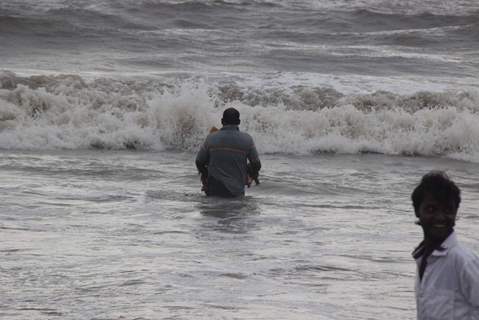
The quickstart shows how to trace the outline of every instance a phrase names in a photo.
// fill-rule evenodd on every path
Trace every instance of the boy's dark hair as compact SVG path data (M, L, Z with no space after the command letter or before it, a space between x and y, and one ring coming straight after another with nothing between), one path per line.
M412 201L416 216L418 216L419 212L419 208L426 194L430 194L439 199L445 200L450 200L454 201L455 207L457 210L461 201L460 190L454 182L449 178L445 172L441 171L431 171L422 177L420 184L415 188L411 196Z

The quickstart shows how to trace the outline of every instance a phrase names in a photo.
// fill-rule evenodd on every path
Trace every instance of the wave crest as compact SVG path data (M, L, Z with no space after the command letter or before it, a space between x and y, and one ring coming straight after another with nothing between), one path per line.
M198 149L211 126L219 126L222 110L227 107L236 107L241 111L242 129L252 134L261 152L303 154L321 152L351 153L372 152L378 153L452 157L479 161L479 95L473 92L420 92L408 96L382 91L367 95L345 95L331 88L320 88L297 86L286 88L246 88L236 84L213 86L200 82L186 81L176 85L170 85L154 80L133 80L97 79L88 81L76 75L65 75L20 77L11 72L0 72L0 149L53 149L57 148L78 149L92 148L111 149L162 150L166 148L194 151Z

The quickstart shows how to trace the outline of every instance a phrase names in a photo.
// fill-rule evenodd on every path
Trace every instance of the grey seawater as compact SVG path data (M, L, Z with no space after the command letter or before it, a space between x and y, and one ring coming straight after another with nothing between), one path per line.
M415 319L413 286L415 268L410 253L421 237L420 229L415 224L409 198L411 190L422 174L431 169L446 169L462 188L464 198L457 229L463 241L479 252L477 221L479 205L477 164L437 158L393 157L373 154L292 156L264 154L262 184L249 189L246 198L239 200L208 199L200 193L199 178L193 166L194 154L170 152L157 153L100 151L51 151L37 152L1 151L0 163L0 319L368 319Z
M132 73L136 74L199 73L209 76L252 75L269 78L284 73L302 79L297 73L392 77L426 76L452 82L465 78L476 79L478 67L477 55L478 2L469 0L432 1L343 0L325 1L286 0L224 1L198 0L185 1L167 0L48 0L9 0L0 2L0 54L2 58L0 68L28 73L43 71L67 73Z

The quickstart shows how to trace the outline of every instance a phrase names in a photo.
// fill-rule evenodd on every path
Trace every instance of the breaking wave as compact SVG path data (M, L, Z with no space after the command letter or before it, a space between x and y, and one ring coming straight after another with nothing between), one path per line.
M219 125L222 109L233 106L240 110L242 121L241 127L255 138L259 150L263 153L278 153L301 154L328 152L339 153L360 153L369 152L396 155L414 155L450 157L479 162L479 95L475 92L420 92L410 95L399 95L391 92L381 91L366 95L346 95L331 88L298 86L263 89L241 86L235 83L220 86L192 80L169 84L157 80L117 79L102 78L87 80L77 75L43 75L23 77L4 70L0 75L0 149L126 149L160 151L167 149L194 151L199 147L210 127Z

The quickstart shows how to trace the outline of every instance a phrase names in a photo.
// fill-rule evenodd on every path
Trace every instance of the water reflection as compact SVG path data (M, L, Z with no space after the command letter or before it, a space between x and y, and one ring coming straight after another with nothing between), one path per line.
M246 197L235 199L228 199L209 197L202 198L198 205L199 212L205 217L212 218L205 221L203 227L229 233L245 233L256 228L256 220L251 218L260 214L260 210L257 200L251 197L246 196Z

